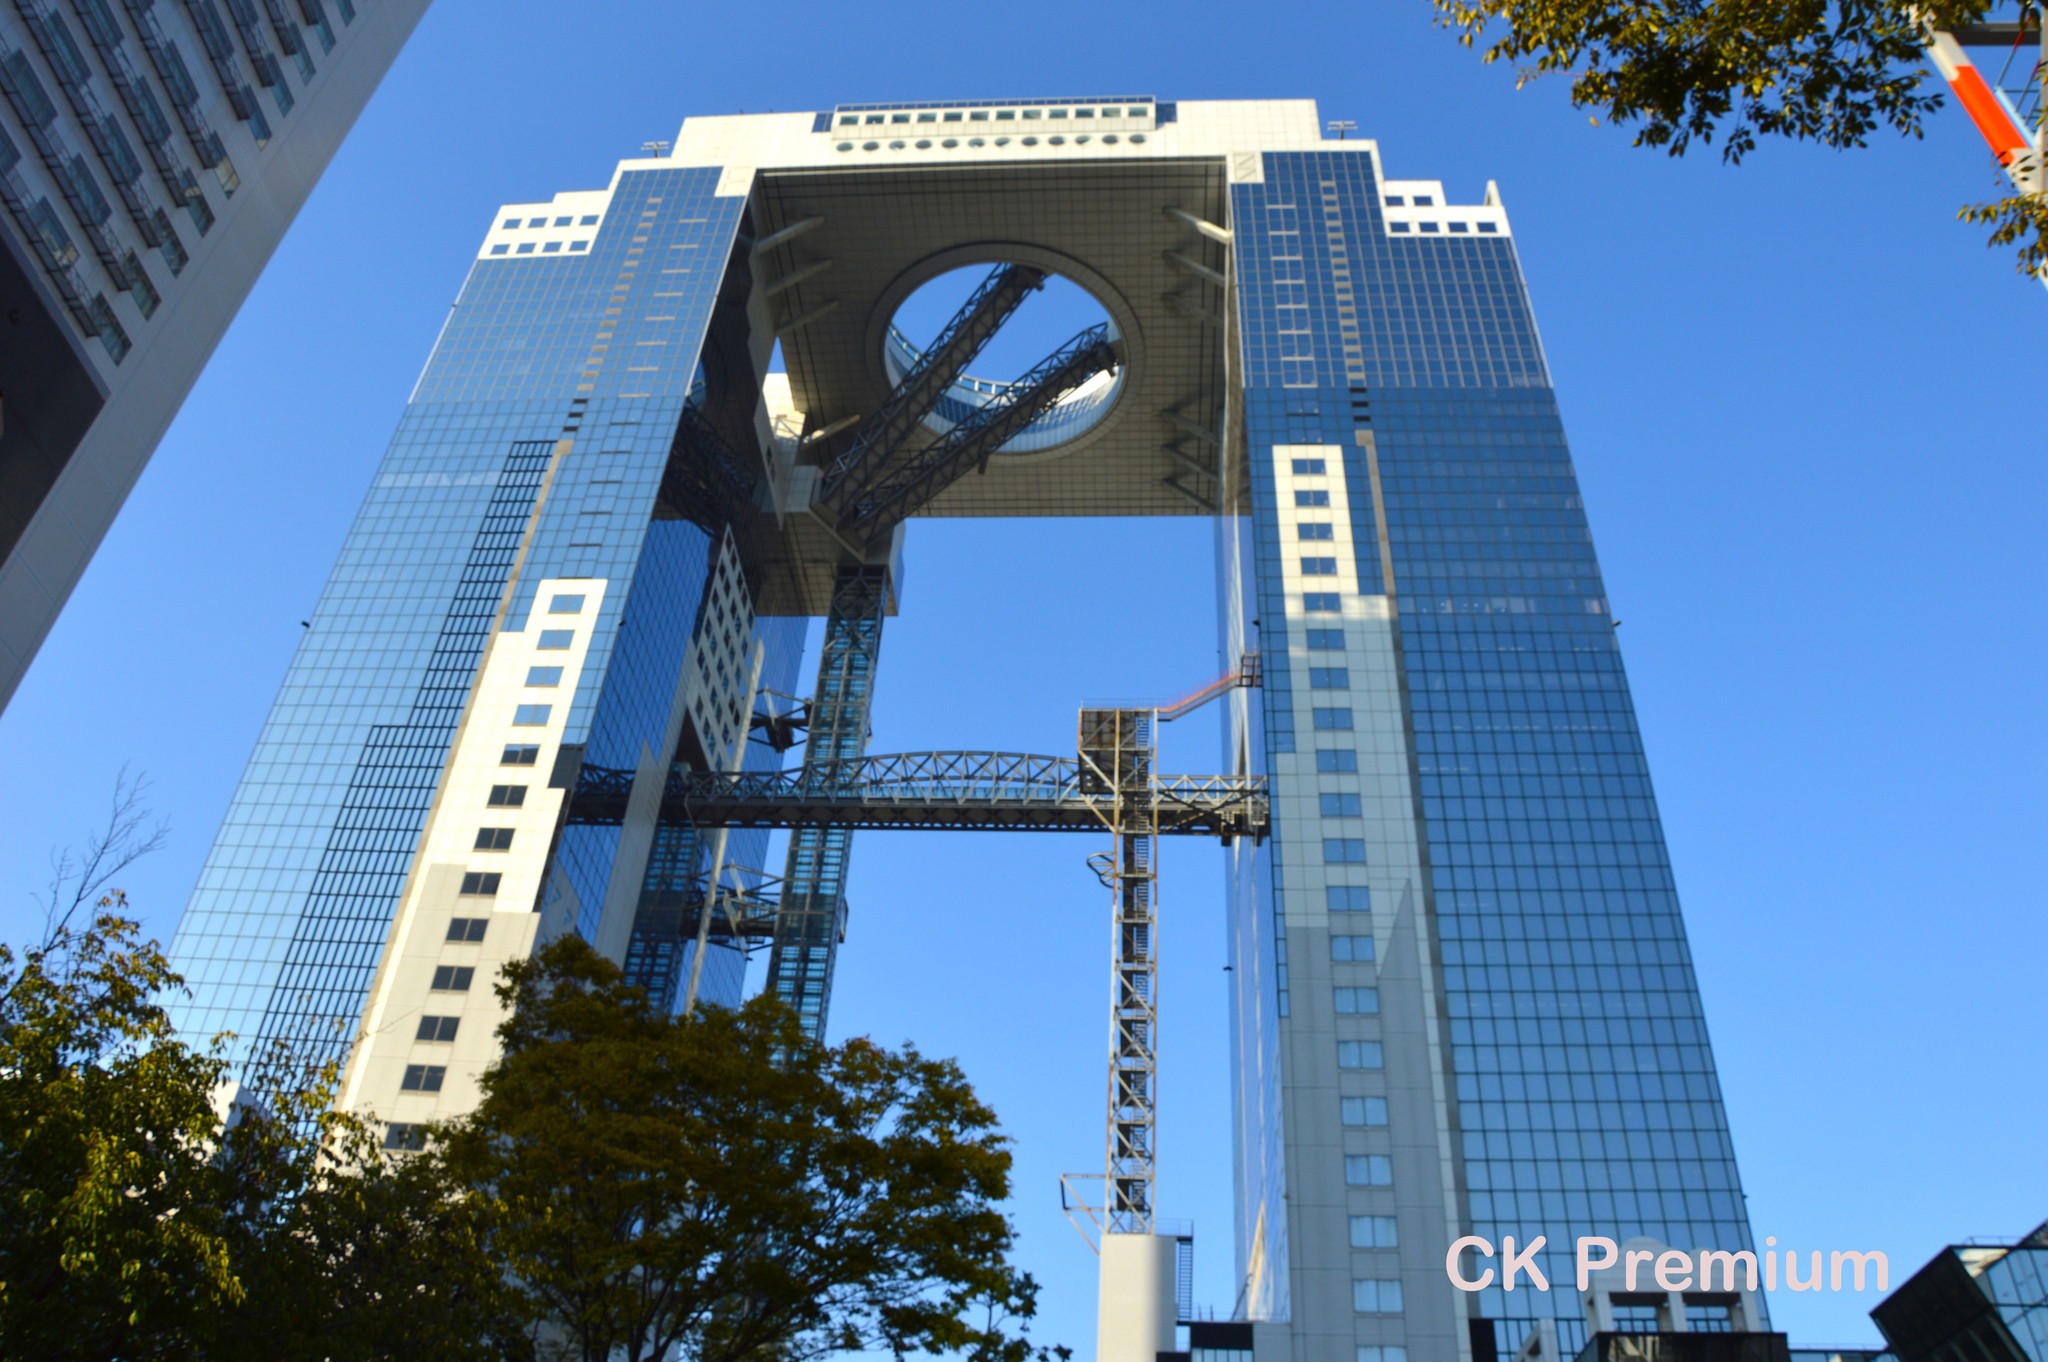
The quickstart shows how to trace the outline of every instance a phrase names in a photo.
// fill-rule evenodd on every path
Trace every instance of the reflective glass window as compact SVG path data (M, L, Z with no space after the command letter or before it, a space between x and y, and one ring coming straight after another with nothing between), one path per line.
M1376 1015L1379 1011L1378 993L1376 988L1363 986L1340 986L1333 990L1335 1012L1339 1015Z
M1346 1184L1353 1186L1391 1186L1393 1181L1390 1155L1351 1155L1345 1157Z
M1328 910L1334 912L1370 912L1369 888L1362 885L1331 885L1326 888L1326 901ZM1367 954L1357 958L1370 959L1371 938L1356 938L1364 942Z
M452 1016L423 1015L420 1020L415 1038L417 1042L434 1043L449 1043L455 1039L459 1028L459 1018Z
M1395 1217L1391 1216L1349 1216L1350 1245L1355 1248L1398 1248L1398 1236Z
M1359 1313L1400 1313L1403 1307L1401 1282L1396 1279L1356 1279L1353 1283L1354 1309Z

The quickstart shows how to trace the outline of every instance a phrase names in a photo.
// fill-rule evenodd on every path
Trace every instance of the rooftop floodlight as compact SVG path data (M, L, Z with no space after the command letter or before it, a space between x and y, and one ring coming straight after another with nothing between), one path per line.
M1335 133L1338 140L1344 140L1348 132L1356 130L1357 126L1356 122L1352 120L1329 120L1326 125L1326 130Z
M672 144L666 140L651 140L641 143L641 151L651 157L659 158L666 156Z

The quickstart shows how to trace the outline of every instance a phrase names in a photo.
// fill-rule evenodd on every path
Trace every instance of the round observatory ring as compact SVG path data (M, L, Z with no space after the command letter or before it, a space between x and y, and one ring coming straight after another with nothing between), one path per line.
M942 251L919 261L894 279L881 293L869 316L867 349L877 381L892 391L922 355L922 351L893 322L900 307L926 283L959 269L1014 264L1028 265L1062 277L1086 291L1108 318L1109 337L1117 346L1122 360L1113 372L1096 374L1060 399L994 453L1008 464L1072 455L1106 433L1120 421L1119 399L1142 370L1144 349L1136 313L1106 278L1075 259L1044 248L1017 243L979 243ZM961 374L923 423L936 434L943 434L1017 385Z

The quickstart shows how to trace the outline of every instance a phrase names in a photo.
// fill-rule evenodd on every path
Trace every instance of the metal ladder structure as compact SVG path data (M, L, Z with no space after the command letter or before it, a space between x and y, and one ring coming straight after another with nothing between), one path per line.
M1105 1167L1104 1230L1109 1233L1150 1234L1153 1230L1155 1165L1158 991L1158 878L1156 856L1160 828L1154 791L1157 712L1149 709L1083 709L1079 718L1079 751L1084 791L1109 796L1104 820L1111 835L1111 851L1090 858L1090 864L1112 894L1113 928L1111 1030L1108 1082L1108 1143Z

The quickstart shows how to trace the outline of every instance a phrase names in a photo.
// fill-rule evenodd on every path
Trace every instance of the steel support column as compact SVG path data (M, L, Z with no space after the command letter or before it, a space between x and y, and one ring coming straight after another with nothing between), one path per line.
M812 700L803 774L805 789L823 794L866 749L874 677L886 600L885 571L877 566L848 566L840 569L827 619L818 677ZM792 832L767 987L799 1011L806 1034L822 1040L829 1006L833 966L845 915L845 882L853 830L845 826L799 827Z
M1150 1234L1153 1230L1156 1093L1158 814L1152 785L1156 754L1156 712L1146 709L1088 709L1081 713L1079 741L1084 786L1095 785L1114 796L1108 814L1114 850L1092 862L1113 894L1114 922L1105 1233Z

